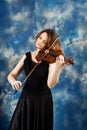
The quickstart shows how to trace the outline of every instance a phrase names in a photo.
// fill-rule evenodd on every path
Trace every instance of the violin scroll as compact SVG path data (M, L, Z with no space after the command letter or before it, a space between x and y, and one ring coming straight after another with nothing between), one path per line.
M75 63L74 59L70 57L65 57L64 60L65 60L65 64L72 65L76 64Z

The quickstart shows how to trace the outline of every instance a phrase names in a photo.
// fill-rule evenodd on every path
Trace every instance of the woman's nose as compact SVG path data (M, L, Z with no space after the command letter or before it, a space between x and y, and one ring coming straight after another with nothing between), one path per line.
M40 43L43 43L43 41L44 40L40 39Z

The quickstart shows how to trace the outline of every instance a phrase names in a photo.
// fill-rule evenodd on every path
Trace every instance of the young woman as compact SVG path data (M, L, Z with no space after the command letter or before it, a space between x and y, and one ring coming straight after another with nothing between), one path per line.
M50 89L54 87L58 81L62 70L64 65L64 56L62 55L60 55L56 57L56 61L53 63L49 63L46 61L41 61L34 71L33 72L29 77L26 82L22 92L16 108L12 117L12 119L10 123L9 130L53 130L53 105L51 91ZM48 49L52 44L58 36L57 35L54 30L50 29L46 29L42 31L36 36L35 42L36 50L31 52L27 52L27 53L23 55L19 62L16 66L9 74L7 78L11 85L18 91L20 88L22 84L22 82L17 80L17 77L22 70L24 69L26 77L29 73L38 62L36 58L39 52L40 51L44 49ZM62 50L59 40L57 40L52 48L52 50Z

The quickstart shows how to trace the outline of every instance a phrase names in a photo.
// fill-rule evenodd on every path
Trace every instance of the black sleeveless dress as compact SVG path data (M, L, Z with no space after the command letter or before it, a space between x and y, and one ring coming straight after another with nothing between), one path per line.
M46 62L41 62L30 76L26 82L22 92L16 108L13 115L8 129L11 130L53 130L53 106L51 90L50 90L47 85L48 67L50 65ZM27 52L26 54L26 58L24 62L24 69L26 76L27 76L36 63L32 61L30 52Z

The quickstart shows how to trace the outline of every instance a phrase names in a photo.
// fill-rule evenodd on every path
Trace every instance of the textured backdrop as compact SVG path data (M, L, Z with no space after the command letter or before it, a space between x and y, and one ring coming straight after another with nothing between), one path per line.
M54 105L54 130L87 130L87 0L52 0L54 1L48 0L0 0L0 130L7 130L11 117L16 105L20 95L22 89L14 95L12 91L11 87L7 80L7 75L17 63L23 54L28 51L34 49L34 39L37 33L42 30L46 28L51 28L55 30L59 36L62 45L66 56L72 56L75 60L75 66L65 66L64 70L61 75L59 83L52 90ZM18 78L22 81L24 78L22 73Z

